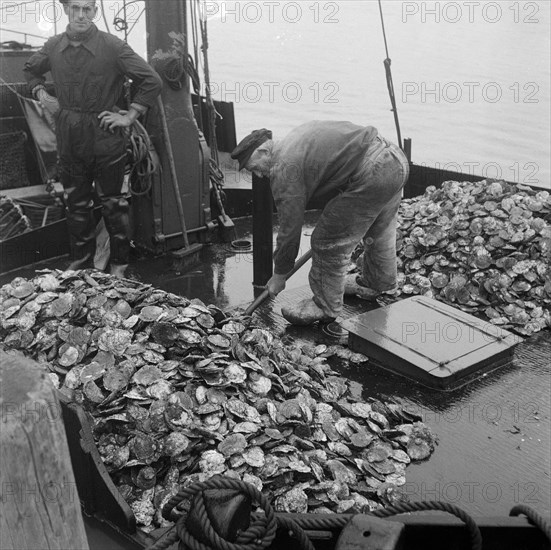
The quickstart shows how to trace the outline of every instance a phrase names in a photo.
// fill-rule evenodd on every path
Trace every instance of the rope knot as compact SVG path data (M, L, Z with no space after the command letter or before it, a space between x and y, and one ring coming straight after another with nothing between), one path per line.
M268 500L253 486L236 479L220 476L216 476L204 482L195 484L182 490L169 501L163 511L164 518L173 519L172 511L175 506L184 499L191 500L192 504L190 512L186 517L182 516L176 523L176 531L183 546L192 550L261 550L270 546L276 535L277 525L275 514ZM263 510L264 514L254 514L251 522L252 503Z
M207 489L195 495L190 512L186 520L186 528L195 539L205 544L209 544L209 540L205 533L211 528L220 537L228 542L235 543L241 533L247 530L250 525L251 499L248 495L234 489Z
M267 498L253 486L240 480L219 475L204 482L199 482L182 489L163 506L162 514L165 519L176 522L174 528L148 549L151 550L164 550L179 539L181 548L192 550L262 550L270 546L275 538L278 525L282 528L294 534L302 550L315 550L306 533L295 521L282 516L276 518L275 513ZM191 500L192 507L188 515L173 511L186 501L188 505ZM250 513L256 508L263 510Z

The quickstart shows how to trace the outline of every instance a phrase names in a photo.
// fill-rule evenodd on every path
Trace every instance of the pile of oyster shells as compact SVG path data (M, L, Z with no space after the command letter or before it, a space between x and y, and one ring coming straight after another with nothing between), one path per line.
M491 323L524 335L531 335L551 325L551 196L549 192L503 182L485 180L478 182L447 181L438 189L430 186L422 196L403 200L399 210L398 233L398 292L395 299L416 295L429 296L477 316ZM356 257L361 253L362 248L358 247Z
M165 524L160 512L163 504L183 486L219 473L248 481L269 496L278 512L361 512L403 499L399 487L406 483L405 472L409 462L427 459L434 450L435 438L426 426L396 403L384 403L372 399L366 402L351 394L349 382L331 369L329 358L359 365L367 358L339 345L301 345L275 337L270 331L253 324L251 317L228 316L215 306L165 292L139 282L118 279L97 271L66 272L46 271L31 280L19 278L0 288L0 336L3 350L19 350L44 366L58 390L90 412L99 453L119 490L134 512L139 525L146 531Z

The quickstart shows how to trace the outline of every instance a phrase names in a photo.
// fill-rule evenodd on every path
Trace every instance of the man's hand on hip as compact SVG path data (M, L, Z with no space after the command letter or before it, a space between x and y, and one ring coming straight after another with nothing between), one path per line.
M122 110L118 112L104 111L98 115L100 122L100 127L113 133L114 129L119 127L122 128L127 128L132 125L137 117L137 111L130 112L128 111ZM132 116L134 112L136 116Z
M284 290L286 285L286 279L285 275L274 274L270 279L266 285L266 289L267 289L271 298L277 296L280 292Z

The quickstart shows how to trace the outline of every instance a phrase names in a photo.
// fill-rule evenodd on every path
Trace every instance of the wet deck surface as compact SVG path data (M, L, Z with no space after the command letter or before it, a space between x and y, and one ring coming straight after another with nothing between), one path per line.
M546 331L517 346L511 363L473 380L457 390L446 392L432 390L369 364L359 367L348 368L342 365L334 365L336 370L353 382L356 391L365 397L401 401L408 410L421 416L439 438L439 446L428 461L408 467L406 474L407 482L403 489L413 500L436 500L455 503L473 515L506 515L515 504L526 504L549 516L550 506L550 478L551 434L550 411L551 378L549 365L551 354L551 333ZM300 341L321 343L330 341L319 328L307 329L289 326L279 313L281 304L294 302L308 295L309 288L303 287L289 291L259 311L257 317L281 336L288 335ZM364 303L355 300L347 302L345 316L357 315L367 310Z
M413 500L439 500L457 504L473 515L505 516L515 504L525 504L533 507L547 517L551 509L550 459L551 455L551 359L551 331L546 330L518 345L511 363L471 381L460 389L448 392L431 390L374 366L350 367L338 363L333 367L351 381L354 391L366 397L399 400L412 412L418 413L439 437L439 446L428 461L407 467L407 482L403 489ZM200 255L200 263L191 267L178 266L171 258L141 259L131 266L130 273L137 278L170 292L200 299L228 311L238 307L245 307L254 299L252 253L237 253L229 244L205 246ZM286 290L275 300L269 300L255 312L255 320L280 336L290 337L305 343L332 342L318 327L308 329L290 326L280 315L281 306L307 296L309 292L307 281L308 267L304 267L290 280ZM373 307L360 300L347 300L343 317L358 315ZM236 220L237 239L252 239L250 220ZM307 250L316 214L309 214L304 230L301 254ZM29 269L0 277L0 284L8 282L16 275L32 277L35 273ZM45 262L36 268L59 267L59 262Z

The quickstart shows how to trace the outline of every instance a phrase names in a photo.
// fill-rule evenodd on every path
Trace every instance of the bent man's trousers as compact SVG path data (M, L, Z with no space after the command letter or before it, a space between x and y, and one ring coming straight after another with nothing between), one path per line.
M126 137L119 127L112 133L99 127L98 112L80 112L64 109L58 112L56 123L56 132L60 169L60 179L65 191L66 214L71 246L71 261L93 259L95 251L95 225L93 215L94 184L102 205L102 213L111 243L111 263L119 265L127 264L129 259L129 205L122 193L126 160Z
M359 242L363 239L364 247L362 277L364 284L372 289L382 291L394 288L397 276L396 235L397 215L403 188L409 175L409 165L406 157L397 146L378 136L344 189L326 205L312 235L311 242L313 256L309 280L315 301L328 317L337 317L342 313L345 278L352 253Z

